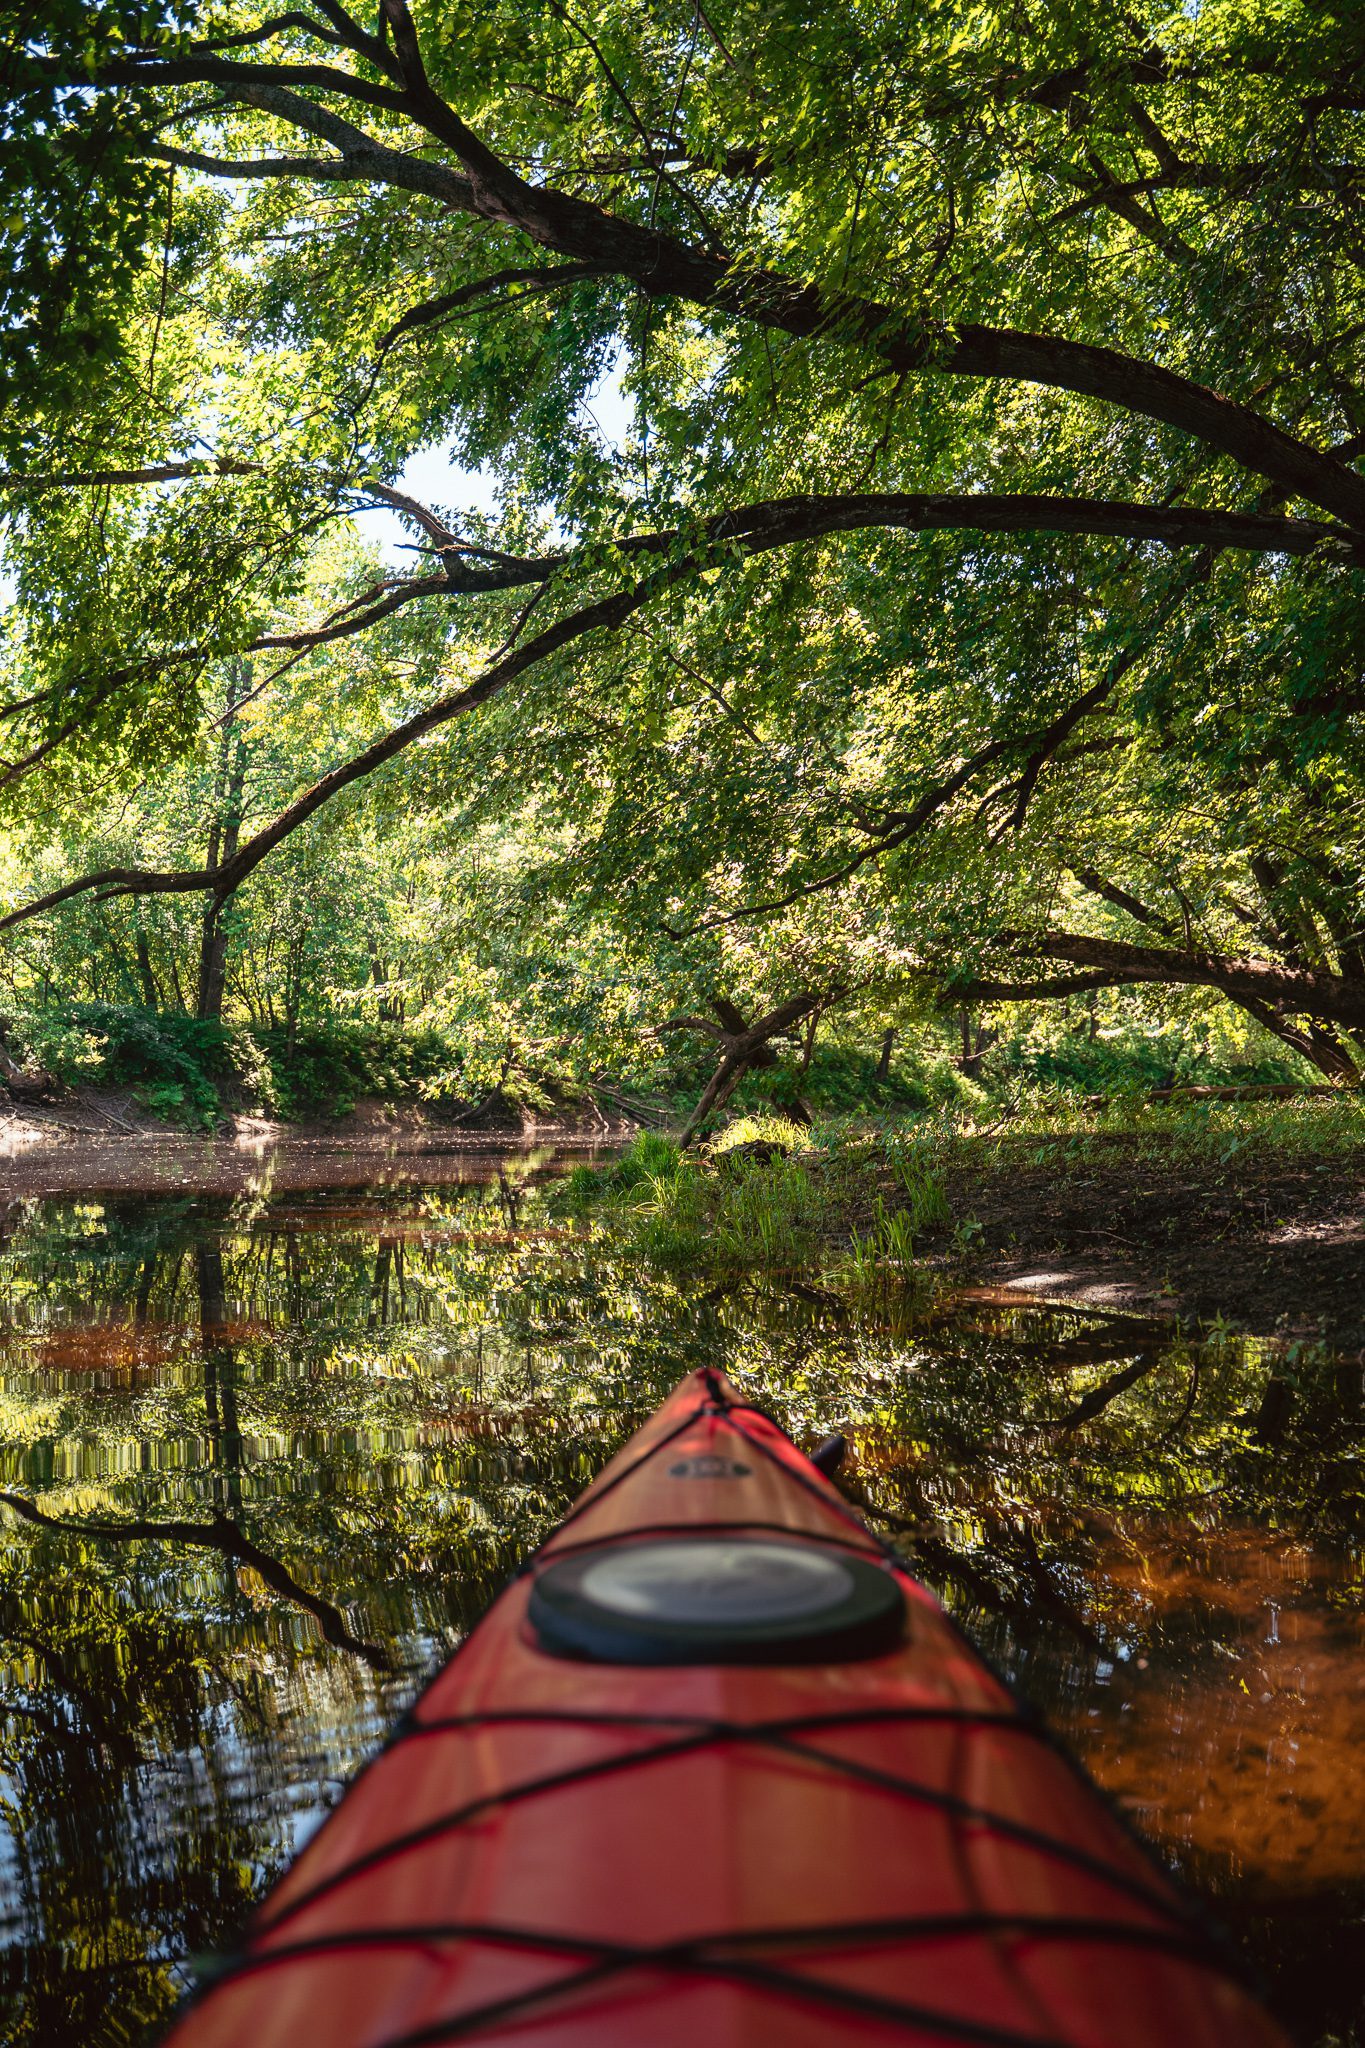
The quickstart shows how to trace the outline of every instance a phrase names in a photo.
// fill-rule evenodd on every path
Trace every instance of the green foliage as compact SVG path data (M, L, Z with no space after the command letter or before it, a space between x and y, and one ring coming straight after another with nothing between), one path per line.
M811 1150L814 1145L807 1128L778 1113L769 1111L732 1117L707 1144L707 1155L714 1161L727 1159L736 1148L754 1145L776 1147L789 1155Z
M608 1165L595 1167L580 1163L572 1168L565 1183L568 1195L575 1204L585 1206L604 1195L613 1196L629 1195L641 1188L650 1188L675 1176L684 1158L675 1141L658 1132L643 1131Z
M179 9L156 0L40 0L23 10L22 31L12 22L0 47L0 400L0 448L17 468L32 451L34 390L54 409L88 400L101 372L123 363L127 293L147 261L157 197L165 201L166 174L141 158L147 136L146 107L131 98L99 99L89 88L100 61L133 40L169 49Z
M1056 1091L1058 1095L1139 1093L1172 1086L1292 1083L1302 1080L1302 1070L1296 1060L1208 1045L1204 1032L1171 1023L1144 1033L1133 1028L1112 1030L1094 1038L1074 1030L1038 1045L1016 1036L991 1048L985 1062L987 1079L993 1090L1007 1095L1021 1086L1031 1090Z
M785 1158L714 1166L695 1154L686 1154L673 1174L653 1180L633 1205L640 1219L638 1242L645 1255L663 1265L725 1272L755 1268L782 1271L811 1270L817 1265L831 1214L829 1192L801 1160Z
M107 1003L80 1003L58 1012L38 1012L16 1021L16 1038L29 1055L61 1081L131 1088L152 1112L193 1128L212 1128L220 1109L219 1087L230 1075L227 1035L222 1026L174 1012L162 1013Z
M269 1063L281 1114L289 1118L345 1115L353 1109L358 1096L372 1095L388 1099L416 1098L428 1092L432 1083L449 1074L453 1052L447 1040L431 1029L408 1033L398 1026L336 1021L300 1026L292 1035L282 1028L253 1033Z
M915 1055L898 1059L886 1081L876 1079L877 1054L860 1047L836 1044L817 1047L804 1074L798 1071L794 1062L786 1061L774 1068L756 1070L746 1078L735 1098L742 1105L770 1102L779 1110L794 1108L804 1098L821 1116L837 1116L859 1111L907 1112L924 1109L942 1098L945 1086L952 1092L952 1072L926 1065Z
M928 1234L946 1232L955 1220L945 1185L953 1171L1008 1178L1023 1168L1051 1166L1062 1176L1095 1165L1236 1174L1244 1165L1355 1170L1365 1152L1365 1096L1355 1090L1293 1100L1149 1102L1120 1094L1098 1108L1053 1090L881 1127L854 1118L800 1130L769 1117L737 1119L707 1151L680 1152L667 1138L645 1133L609 1168L575 1168L565 1198L664 1267L714 1272L799 1271L876 1289L917 1282L916 1259ZM954 1249L968 1252L981 1227L964 1217L953 1234ZM773 1158L761 1146L764 1139L793 1148Z
M228 1108L240 1107L293 1118L347 1115L361 1095L417 1100L442 1092L458 1059L447 1039L431 1028L411 1032L399 1026L344 1020L302 1026L293 1034L281 1027L263 1030L108 1003L79 1003L16 1017L12 1031L18 1048L64 1083L132 1088L147 1110L190 1128L213 1129Z

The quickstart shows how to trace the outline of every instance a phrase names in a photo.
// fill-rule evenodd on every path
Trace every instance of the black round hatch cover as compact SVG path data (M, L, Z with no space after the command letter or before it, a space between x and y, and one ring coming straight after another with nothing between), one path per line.
M562 1656L635 1664L807 1662L877 1655L895 1648L904 1634L906 1603L889 1569L821 1543L773 1537L748 1538L726 1534L625 1541L552 1563L535 1576L528 1614L544 1648Z

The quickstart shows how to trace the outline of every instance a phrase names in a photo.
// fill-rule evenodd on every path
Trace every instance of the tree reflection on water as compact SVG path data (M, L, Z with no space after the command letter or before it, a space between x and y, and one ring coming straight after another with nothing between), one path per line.
M22 1203L9 1211L0 1268L0 1621L5 1994L13 2042L141 2042L165 2019L198 1956L222 1944L431 1670L620 1440L691 1366L723 1364L803 1442L841 1428L853 1443L848 1485L1254 1956L1277 2006L1306 2041L1348 2040L1361 1995L1362 1819L1360 1363L1221 1337L1196 1347L1147 1322L991 1297L847 1294L803 1276L754 1278L721 1288L646 1269L612 1234L566 1223L542 1174L510 1160L480 1181L216 1198L170 1195Z

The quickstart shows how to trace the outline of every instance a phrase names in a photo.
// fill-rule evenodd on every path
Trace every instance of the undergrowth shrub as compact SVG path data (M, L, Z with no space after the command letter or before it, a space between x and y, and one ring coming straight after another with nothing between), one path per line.
M9 1032L17 1053L67 1085L129 1087L147 1110L187 1129L210 1130L233 1108L292 1118L348 1114L362 1094L398 1099L441 1094L458 1068L458 1056L440 1033L342 1019L268 1030L126 1005L86 1002L55 1006L10 1020Z
M1164 1030L1128 1030L1100 1033L1093 1039L1077 1031L1040 1046L1015 1037L995 1045L985 1057L982 1072L993 1090L1009 1094L1022 1087L1060 1096L1144 1094L1164 1087L1198 1085L1240 1085L1299 1082L1305 1078L1305 1066L1291 1056L1282 1058L1267 1052L1258 1056L1207 1046L1176 1024Z
M374 1095L387 1098L417 1097L451 1072L451 1048L438 1031L409 1031L395 1024L359 1022L347 1019L301 1024L292 1034L282 1027L252 1032L270 1068L279 1113L288 1119L348 1114L362 1095Z
M129 1006L88 1001L34 1014L16 1022L13 1035L30 1057L63 1083L129 1087L149 1111L188 1128L211 1129L220 1112L219 1086L231 1076L227 1031L221 1023L196 1019L179 1012L160 1012Z

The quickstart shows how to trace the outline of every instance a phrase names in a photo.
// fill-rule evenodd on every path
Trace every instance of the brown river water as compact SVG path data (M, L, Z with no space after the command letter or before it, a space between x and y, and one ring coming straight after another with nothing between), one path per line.
M17 2044L152 2042L205 1956L225 1943L421 1684L608 1455L686 1370L720 1364L806 1444L838 1428L853 1444L843 1479L1246 1954L1268 1998L1305 2048L1365 2043L1365 1667L1361 1360L1214 1334L1198 1345L1142 1320L1011 1296L849 1292L817 1274L716 1281L647 1267L612 1227L570 1211L553 1182L572 1155L265 1149L110 1145L48 1173L0 1167L0 2036Z

